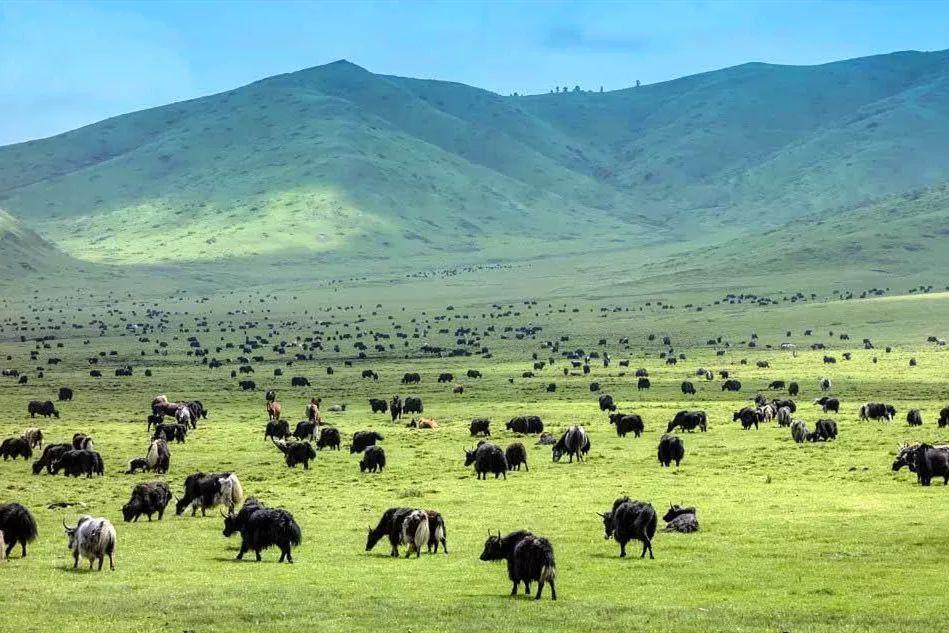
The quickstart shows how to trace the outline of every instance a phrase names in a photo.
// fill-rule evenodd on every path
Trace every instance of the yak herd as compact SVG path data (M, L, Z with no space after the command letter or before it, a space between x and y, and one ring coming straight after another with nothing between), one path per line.
M258 562L264 549L278 548L281 562L293 563L293 550L302 543L302 530L289 510L268 507L254 496L247 497L236 472L195 472L185 477L178 497L166 481L138 483L121 509L124 522L161 520L173 500L176 517L220 508L224 537L240 534L239 560L252 550ZM283 417L286 411L273 388L265 393L266 421L262 436L288 467L309 470L321 450L340 450L344 440L340 430L323 420L321 398L311 398L304 407L304 419L294 424ZM547 586L551 600L557 598L557 573L553 545L549 539L522 529L506 534L489 532L479 559L483 561L505 561L514 596L522 586L527 595L535 584L538 600ZM164 395L154 398L146 418L147 443L143 455L130 457L125 473L170 473L173 447L186 443L209 413L200 400L171 401ZM33 427L0 443L0 458L29 460L41 451L32 465L32 473L91 478L104 475L104 464L92 437L77 432L70 442L45 444L43 430ZM430 508L394 507L385 510L375 527L369 527L365 549L370 552L382 538L388 538L391 556L420 557L423 552L448 554L446 521L442 514ZM811 429L797 415L800 384L772 379L765 392L786 392L788 397L767 397L760 393L733 412L731 419L747 432L769 423L786 428L795 443L834 441L838 436L838 423L832 418L818 418ZM467 427L473 445L458 456L458 466L472 467L478 480L505 479L513 471L531 472L525 442L517 440L503 447L494 441L491 419L476 416ZM654 558L653 546L660 519L652 504L622 496L601 514L605 538L618 543L620 557L626 557L629 542L641 544L640 558ZM554 435L538 415L523 413L503 422L503 430L520 436L537 436L537 445L550 446L552 462L582 463L590 458L591 436L582 424L572 424ZM119 536L108 518L81 515L73 526L62 523L75 569L83 558L101 570L107 558L112 570ZM702 409L682 409L658 426L657 460L662 468L677 467L685 460L688 434L709 432L709 415ZM949 486L949 445L901 444L891 470L910 469L923 486L940 477ZM36 521L28 509L17 503L0 504L0 556L7 557L18 544L23 557L38 534ZM392 423L411 416L406 426L421 432L437 432L442 425L433 417L422 417L426 411L420 396L370 397L368 413L388 415ZM589 386L599 408L619 438L641 438L648 428L641 414L622 410L596 381ZM348 453L358 456L360 472L379 475L388 467L383 434L369 428L351 434ZM671 505L662 517L667 532L692 533L699 529L696 508ZM883 401L852 405L861 420L891 422L897 417L896 407ZM29 417L61 418L53 401L31 400L26 407ZM696 382L714 380L715 372L699 367L693 379L680 382L681 394L690 398L697 395ZM591 359L598 358L609 367L609 355L567 354L573 368L589 374ZM824 414L839 414L843 405L837 396L823 395L812 402ZM745 385L726 370L719 370L721 392L740 393ZM654 388L647 369L635 370L635 382L638 392ZM404 372L399 384L414 387L424 382L421 372ZM910 427L924 424L921 410L910 409L905 418ZM533 371L525 371L521 378L530 378L549 364L534 355ZM74 390L63 386L57 395L60 402L73 400ZM820 378L816 387L826 395L832 388L830 378ZM309 379L295 375L289 383L295 387L310 387ZM949 426L948 406L939 412L938 427ZM440 371L437 383L454 383L455 374ZM237 383L242 390L256 390L255 381L244 379ZM379 373L367 368L361 378L378 382ZM686 357L663 354L667 364L674 365ZM482 371L469 370L464 375L471 380L483 378ZM240 374L254 373L248 361L238 367ZM453 393L464 393L464 386L454 385ZM545 391L556 392L556 384L548 383ZM836 363L835 357L825 356L824 363ZM765 360L757 362L759 368L771 367ZM527 327L515 334L535 333ZM327 410L345 411L344 404Z

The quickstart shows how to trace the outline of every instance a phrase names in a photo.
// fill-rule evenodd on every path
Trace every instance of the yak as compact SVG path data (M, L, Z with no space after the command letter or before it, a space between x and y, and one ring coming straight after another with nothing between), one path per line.
M16 545L21 544L21 556L25 558L27 554L27 544L35 540L38 534L37 525L35 519L28 509L18 503L0 504L0 531L5 547L0 553L4 557L8 558Z
M469 426L469 432L472 437L482 434L489 437L491 436L490 427L490 420L486 418L473 418Z
M383 436L377 432L373 431L358 431L354 434L350 450L350 454L361 453L366 447L377 444L375 442L384 440Z
M122 507L124 522L137 522L141 515L145 515L151 522L153 513L158 515L158 521L162 520L165 509L172 499L170 488L165 482L158 481L149 483L142 483L134 486L129 502Z
M45 468L48 473L52 474L52 464L60 458L67 451L73 450L71 444L49 444L45 447L40 459L34 462L32 466L33 474L39 474Z
M369 399L370 408L372 413L386 413L388 410L388 404L384 399L374 398Z
M23 437L5 438L0 446L0 454L5 462L9 457L14 460L18 457L22 457L25 461L33 457L33 451L29 440Z
M341 442L341 436L339 431L337 428L329 426L325 426L321 428L316 447L319 451L326 447L332 450L340 450Z
M617 408L615 404L612 396L607 394L599 395L598 401L600 410L614 412Z
M644 424L640 415L636 414L630 414L616 413L609 416L610 424L614 425L618 436L625 437L627 433L632 432L636 438L640 437L644 430Z
M265 440L270 439L286 439L290 434L289 423L285 420L278 420L274 421L270 421L266 424L264 438Z
M575 455L579 463L584 461L584 456L590 451L590 440L584 428L578 425L573 425L566 431L563 434L552 448L552 457L554 462L559 462L563 455L568 455L571 464Z
M91 478L95 475L104 475L104 467L102 459L98 452L91 450L77 450L73 449L65 452L55 461L51 464L50 473L54 475L58 474L61 469L65 476L78 477L85 474L87 478Z
M227 507L229 511L242 502L244 497L241 483L235 474L226 472L206 474L202 472L198 472L187 477L184 483L184 496L178 499L176 506L176 515L180 516L190 507L192 518L200 507L202 516L206 516L206 510L222 504Z
M423 413L423 404L421 398L417 397L406 397L402 409L402 413L407 414L419 414Z
M87 515L83 515L78 518L77 526L73 527L68 527L63 520L63 527L68 538L69 546L73 553L74 561L74 569L78 568L79 557L88 558L91 570L96 559L99 563L98 568L101 572L105 556L108 556L110 563L110 570L115 570L113 556L117 540L115 529L109 520L104 518L93 518Z
M694 411L689 411L683 410L676 413L672 421L669 422L666 433L670 433L677 427L689 432L693 432L695 428L699 428L703 432L707 432L707 417L705 411L698 410Z
M695 387L693 383L689 381L683 381L681 384L681 392L685 395L695 395L696 391Z
M284 440L272 440L273 444L284 454L286 463L288 467L293 468L298 464L302 463L304 470L309 470L309 462L316 459L316 452L310 442L302 442L298 441L288 442Z
M58 418L61 416L52 401L48 401L43 402L34 400L28 403L28 412L31 418L34 418L38 414L46 418L53 417Z
M526 531L517 531L502 537L499 531L497 536L489 535L479 560L485 561L506 560L509 578L513 584L511 595L516 595L520 582L524 583L526 594L530 595L530 582L538 582L538 587L535 600L540 600L545 584L549 584L552 601L556 599L556 567L553 548L549 540Z
M242 542L236 560L242 560L245 553L251 550L255 552L257 562L261 562L261 551L276 545L281 551L279 562L293 563L292 548L299 546L302 541L302 532L292 514L282 509L269 509L253 497L247 499L240 511L236 515L232 512L224 516L223 536L229 537L235 533L240 532Z
M506 423L506 428L513 432L523 434L530 434L541 433L544 428L541 418L537 416L532 415L530 416L516 416Z
M514 442L505 449L505 457L507 464L509 470L519 470L522 464L524 467L525 471L529 471L527 460L527 452L525 446L520 442Z
M698 531L699 527L696 515L696 507L684 507L670 504L669 510L664 514L663 519L667 524L663 531L668 532L672 532L689 533Z
M375 445L369 445L362 451L363 455L359 464L360 472L381 473L386 465L386 456L383 448Z
M503 476L505 480L508 467L504 452L497 445L490 442L483 441L475 450L465 450L465 460L464 465L467 466L474 464L478 479L486 479L488 473L493 473L496 479L500 476Z
M658 459L661 465L665 467L670 467L672 461L675 461L677 468L685 455L684 444L679 437L667 434L664 434L660 440L657 451Z
M641 558L649 551L650 559L654 559L651 542L655 535L657 524L657 516L655 510L651 504L632 500L625 496L615 500L611 510L605 513L597 513L603 518L605 539L614 538L620 546L620 557L626 557L626 544L632 540L638 540L643 543Z

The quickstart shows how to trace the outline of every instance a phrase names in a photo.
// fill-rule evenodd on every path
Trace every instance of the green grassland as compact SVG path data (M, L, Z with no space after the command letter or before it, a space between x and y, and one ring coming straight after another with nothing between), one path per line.
M601 274L592 266L573 279L513 268L391 283L368 281L322 287L276 288L208 294L88 293L4 298L0 366L26 369L28 385L0 380L0 436L7 437L36 422L54 442L80 431L92 434L106 462L106 477L92 480L32 475L24 462L0 462L0 502L15 500L32 508L41 533L25 561L15 555L0 566L5 605L3 630L210 631L301 629L370 631L385 627L407 630L880 631L924 629L948 606L942 587L948 514L943 485L921 488L910 473L889 470L897 442L949 440L934 424L939 409L949 404L946 349L924 342L929 333L944 336L949 317L949 295L937 292L842 301L823 291L814 300L765 306L719 303L720 289L612 292L587 281ZM260 564L233 562L238 542L221 536L222 519L166 516L162 522L122 524L120 509L134 483L165 478L177 493L186 475L198 470L234 470L249 494L293 512L305 534L294 565L278 565L271 550ZM797 380L802 387L797 416L812 424L822 414L811 403L822 375L831 376L842 404L837 442L799 445L772 423L746 433L730 414L773 379ZM344 451L321 453L310 471L287 469L275 448L263 440L263 388L275 386L291 423L301 418L306 398L319 394L326 405L347 403L347 412L324 414L344 435ZM656 560L619 559L616 543L603 540L600 512L622 493L651 502L661 511L670 501L698 505L701 531L691 535L660 533L655 542ZM486 532L528 528L553 540L558 563L559 601L511 599L504 566L478 561ZM127 459L145 453L147 405L156 393L201 399L212 413L182 445L172 445L172 467L168 476L122 475ZM364 553L366 527L394 504L438 509L446 517L450 554L392 561L383 545ZM265 363L254 362L257 392L241 392L227 367L211 371L186 354L188 336L194 335L221 360L240 353L213 349L260 333L272 344L323 331L326 351L292 366L264 345ZM119 529L116 572L73 573L60 524L82 512L110 517ZM466 425L474 416L489 416L499 445L521 440L528 446L530 471L481 482L462 463L462 449L473 446ZM592 450L585 464L552 463L549 448L502 430L506 419L521 413L538 413L553 433L579 422L591 433ZM654 454L658 438L674 411L702 407L711 419L708 433L683 434L687 454L680 468L660 469ZM422 395L427 413L442 424L436 432L415 431L368 412L368 397ZM647 423L643 438L617 438L588 387L592 379ZM381 431L390 466L381 475L362 475L346 447L354 430ZM423 342L454 348L456 327L493 327L483 340L493 357L419 358ZM541 344L568 335L561 348L609 351L615 360L609 369L594 363L590 376L563 376L567 362ZM29 398L51 398L62 384L76 389L76 400L60 404L61 420L31 421L24 413ZM144 343L121 328L145 320L146 308L164 309L168 328ZM900 412L892 424L859 422L856 406L868 399L892 402ZM372 331L390 333L395 348L354 360L355 335ZM693 376L698 366L729 370L745 384L739 395ZM669 368L649 334L667 334L686 359ZM654 387L641 393L616 360L649 370ZM517 339L505 326L542 325L536 339ZM828 367L808 343L825 342L840 362ZM105 378L89 378L87 356L116 350L99 361ZM556 363L525 380L533 352ZM30 362L31 339L49 333L57 337ZM434 381L440 371L453 371L464 395ZM908 407L923 410L924 426L909 428L903 418ZM404 371L420 371L422 385L407 388L397 384ZM132 378L114 378L111 369L128 362L137 368ZM699 395L686 399L678 388L685 378L695 381ZM307 375L313 388L289 388L293 375ZM48 510L48 503L83 502L83 508ZM367 366L381 374L378 383L358 376ZM776 348L785 340L797 344L797 354ZM480 369L484 379L463 378L468 368ZM863 337L872 338L879 349L862 350ZM746 347L752 332L758 333L758 348ZM731 346L705 344L718 335ZM59 366L46 366L47 357L63 358Z

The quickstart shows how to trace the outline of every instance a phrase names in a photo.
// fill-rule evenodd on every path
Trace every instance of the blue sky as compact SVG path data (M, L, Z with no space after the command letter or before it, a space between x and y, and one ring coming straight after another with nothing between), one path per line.
M949 47L949 1L907 2L483 2L61 2L0 2L0 145L47 136L122 113L225 90L265 77L345 58L374 72L457 81L504 93L546 91L557 85L612 89L659 81L751 61L791 64L811 64L899 50L941 50Z

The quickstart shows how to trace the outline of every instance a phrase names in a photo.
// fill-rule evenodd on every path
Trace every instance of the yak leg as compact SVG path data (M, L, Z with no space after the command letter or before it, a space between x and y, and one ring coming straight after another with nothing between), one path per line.
M255 549L255 553L256 559L257 562L261 562L262 558L261 557L261 550L259 549Z
M12 541L6 548L5 553L5 557L9 558L12 551L16 544L16 541ZM26 556L25 544L21 543L23 550L23 556Z
M556 601L557 598L555 585L555 581L552 577L548 582L549 582L551 595L552 600Z
M626 557L626 546L625 542L621 542L620 545L621 549L621 553L620 556L622 557Z
M242 542L241 547L238 554L236 558L236 560L242 560L244 555L246 552L248 548L245 543Z
M540 600L541 598L542 592L545 584L543 580L539 580L538 585L537 594L536 592L535 600Z
M78 568L78 563L79 557L78 552L74 552L74 570Z
M110 563L110 570L113 571L115 570L114 562L113 558L113 554L110 552L108 555Z
M513 585L510 596L516 596L518 588L519 582L520 581L513 581Z
M441 542L444 554L448 554L447 547L447 539L443 538L442 537ZM436 554L437 552L437 546L436 548Z
M103 566L104 560L104 556L100 555L98 558L98 570L101 571Z

